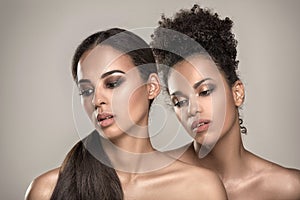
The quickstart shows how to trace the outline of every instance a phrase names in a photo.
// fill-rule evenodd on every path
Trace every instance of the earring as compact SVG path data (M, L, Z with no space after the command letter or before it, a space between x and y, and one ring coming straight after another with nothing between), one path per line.
M242 134L248 135L247 134L247 129L244 125L243 127L243 121L240 117L239 119L240 131Z
M243 96L239 93L241 92L236 91L236 95L237 97L235 98L239 99Z

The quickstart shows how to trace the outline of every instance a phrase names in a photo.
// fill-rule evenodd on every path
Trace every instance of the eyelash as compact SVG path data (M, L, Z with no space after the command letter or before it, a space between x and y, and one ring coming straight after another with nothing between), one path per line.
M122 82L123 84L124 80L123 78L120 78L114 81L107 81L107 83L105 83L105 87L109 89L112 89L117 87L121 85ZM80 89L79 94L81 96L87 97L93 94L94 92L94 88L89 88L85 89Z
M211 84L207 85L207 87L209 89L204 90L199 92L198 96L200 97L204 97L208 96L215 90L215 86ZM178 99L176 103L173 103L175 107L182 108L180 107L187 106L189 102L189 100L187 99L183 99L185 100L178 101Z
M105 83L105 87L111 89L115 88L121 85L122 82L123 84L124 80L123 78L118 78L117 80L113 81L107 81L109 82Z
M215 90L215 86L210 84L208 86L207 84L207 89L202 91L200 91L198 95L203 97L208 96Z
M186 105L188 105L188 101L186 98L185 100L177 101L178 102L174 103L174 106L180 108Z
M79 91L79 95L81 96L85 96L85 97L89 96L94 93L94 89L90 88L86 89L82 89Z

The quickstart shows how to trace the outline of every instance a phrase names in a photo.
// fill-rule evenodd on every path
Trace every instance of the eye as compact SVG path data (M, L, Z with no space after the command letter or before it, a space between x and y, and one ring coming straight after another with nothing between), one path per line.
M184 106L187 106L188 104L188 100L181 100L183 101L179 101L174 104L174 106L180 108Z
M180 108L184 106L187 106L189 102L188 103L188 99L183 99L185 98L178 99L177 97L173 97L175 98L172 98L172 103L173 101L174 106Z
M198 94L198 96L204 96L202 97L208 96L215 90L215 86L211 84L208 84L204 86L203 89L202 88Z
M94 93L94 89L92 88L87 88L85 89L80 89L79 94L81 96L86 97L92 95Z
M115 88L119 86L124 82L124 78L119 78L115 80L107 80L105 84L105 87L111 89Z

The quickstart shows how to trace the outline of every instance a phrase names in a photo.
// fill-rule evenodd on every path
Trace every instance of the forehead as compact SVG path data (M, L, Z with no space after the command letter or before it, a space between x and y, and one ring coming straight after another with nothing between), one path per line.
M135 66L130 57L124 53L113 48L114 47L103 45L99 45L94 48L84 53L79 62L78 65L77 69L78 79L79 80L83 78L88 79L92 79L96 77L100 77L102 74L112 70L120 70L125 72L135 67Z
M220 75L220 73L217 67L214 62L210 58L205 56L197 55L198 56L193 56L186 59L174 65L169 74L168 80L169 86L176 85L177 85L181 82L183 83L187 83L190 85L192 85L197 81L201 80L205 78L218 79Z

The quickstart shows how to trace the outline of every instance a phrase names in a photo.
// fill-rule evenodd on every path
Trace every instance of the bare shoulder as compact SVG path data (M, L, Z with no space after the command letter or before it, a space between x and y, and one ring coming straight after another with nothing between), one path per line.
M224 186L218 175L212 171L206 168L189 165L185 163L178 161L179 163L178 162L179 167L184 169L182 174L186 177L185 182L182 183L186 185L181 187L187 188L186 194L188 195L187 199L204 199L208 200L213 199L219 200L223 199L227 199L227 197Z
M33 180L26 191L25 200L49 200L55 187L58 178L59 172L59 168L57 168L52 170L51 170L39 176Z
M221 180L217 174L210 170L200 167L195 167L194 171L195 171L192 178L193 186L192 190L193 189L197 195L197 196L199 200L199 192L201 192L201 197L208 200L210 199L214 200L215 199L227 199L225 188Z
M296 169L292 169L283 167L276 164L271 164L271 166L267 172L265 173L264 177L266 181L264 182L268 184L268 187L272 187L272 192L277 191L278 195L279 195L284 199L300 199L300 171Z
M300 199L300 170L294 169L286 168L275 163L271 162L252 154L250 154L252 158L254 165L252 165L255 169L254 171L257 178L255 182L255 188L261 192L259 193L264 193L268 198L275 199Z

